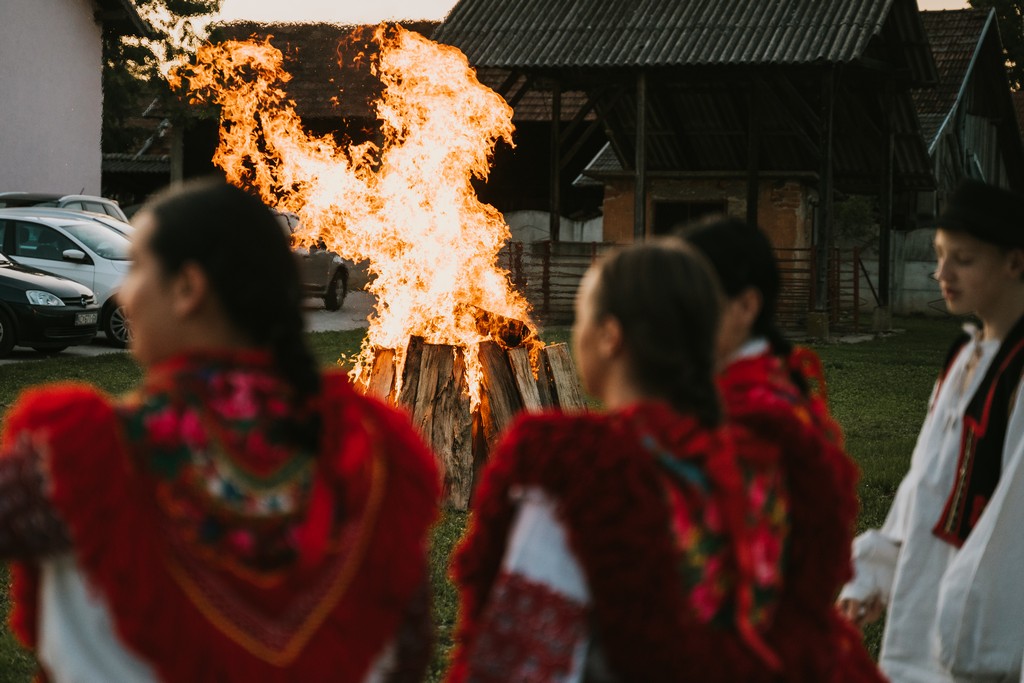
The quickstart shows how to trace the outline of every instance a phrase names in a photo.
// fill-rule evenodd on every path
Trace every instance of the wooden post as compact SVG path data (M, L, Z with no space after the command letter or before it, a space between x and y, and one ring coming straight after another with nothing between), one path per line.
M879 307L886 309L890 308L891 256L891 234L892 228L894 184L893 161L895 143L891 112L893 99L892 86L887 84L883 95L882 166L880 179L881 183L879 208L880 212L879 253L878 261L879 267L879 281L878 285Z
M494 341L484 341L479 346L479 359L482 367L483 381L481 400L481 417L488 449L493 448L501 433L511 422L517 413L523 409L523 404L510 362L504 350Z
M646 212L647 190L646 159L646 142L647 78L646 71L640 69L637 74L636 91L637 104L636 111L636 132L634 206L634 242L643 242L646 235Z
M752 228L758 226L759 160L761 129L759 81L755 79L748 92L748 144L747 211L746 216L747 224Z
M816 246L816 256L818 281L816 307L820 311L826 310L829 301L828 280L828 260L832 234L833 189L832 185L833 169L833 138L835 87L834 69L830 69L823 80L822 87L822 105L820 137L818 219Z
M366 393L388 403L394 403L395 377L395 352L391 349L377 349L366 389Z
M407 346L403 372L403 379L401 391L398 397L398 403L413 410L417 395L421 361L424 344L423 338L418 336L411 337Z
M560 150L561 86L559 82L555 81L552 90L552 109L549 175L549 190L550 194L549 213L549 225L550 239L557 243L560 239Z
M565 344L556 344L545 347L542 351L545 369L550 383L553 404L557 405L565 412L577 412L585 410L586 406L573 360Z
M468 508L473 487L474 469L473 417L471 413L464 357L461 349L448 345L424 344L422 348L412 419L438 458L443 472L445 499L455 509L464 510ZM407 360L407 377L412 372Z
M552 243L549 241L541 242L542 258L542 277L541 281L542 295L542 313L546 317L550 312L551 276L550 278L552 251Z
M821 111L819 133L819 184L815 244L815 256L816 274L814 311L808 317L808 332L812 337L825 338L829 336L828 324L829 318L828 308L831 298L829 283L829 251L832 239L833 201L833 141L834 111L836 88L836 68L832 65L825 74L822 82L821 99Z
M531 412L540 410L543 406L536 381L534 377L530 363L529 353L526 348L521 346L509 349L507 353L513 376L525 409Z

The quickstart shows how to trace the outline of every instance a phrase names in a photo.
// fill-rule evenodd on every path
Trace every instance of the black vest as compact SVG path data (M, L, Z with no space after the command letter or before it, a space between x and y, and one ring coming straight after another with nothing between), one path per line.
M954 483L941 515L933 531L936 536L958 547L962 546L977 522L996 489L1002 471L1002 454L1010 415L1011 403L1024 370L1024 316L1016 323L1000 346L979 387L965 410L962 438ZM956 344L947 363L947 369L965 342L961 339Z

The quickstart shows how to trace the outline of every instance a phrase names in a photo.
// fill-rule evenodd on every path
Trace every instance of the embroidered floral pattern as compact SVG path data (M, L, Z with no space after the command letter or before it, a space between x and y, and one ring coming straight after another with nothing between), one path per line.
M234 367L213 361L177 370L172 379L158 377L146 390L144 400L127 404L120 410L126 434L145 465L156 477L156 496L177 539L200 548L223 565L263 571L288 564L296 558L296 533L302 521L298 516L310 496L316 458L295 453L291 447L274 438L276 422L288 416L289 406L280 396L286 395L279 382L264 366ZM245 452L245 459L231 456L235 452Z
M29 433L22 433L18 439L0 454L0 557L32 557L66 550L69 546L69 535L65 524L50 504L45 494L48 483L44 471L44 459L45 445L42 439L33 440Z
M532 581L518 574L503 572L497 579L493 588L494 594L481 618L481 633L470 656L471 681L478 683L513 681L525 683L546 683L570 674L575 646L586 633L585 609L582 604L554 591L544 584Z
M736 577L729 560L730 538L723 524L721 502L714 494L711 483L703 472L699 461L680 460L648 434L641 439L645 449L654 454L672 481L667 494L671 505L673 530L680 556L679 571L681 581L688 591L690 609L699 622L729 626L734 618L731 597L735 591ZM779 471L774 468L760 469L741 465L747 505L745 539L749 547L753 566L753 603L748 617L752 625L764 623L768 618L781 590L788 511L782 491L783 483Z

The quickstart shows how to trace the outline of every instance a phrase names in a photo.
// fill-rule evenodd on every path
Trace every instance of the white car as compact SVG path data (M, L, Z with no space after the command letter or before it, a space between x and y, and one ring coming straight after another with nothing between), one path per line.
M27 207L34 206L67 208L75 210L92 212L102 215L108 215L121 221L127 222L128 218L115 200L91 195L64 195L53 193L3 192L0 195L0 208Z
M113 229L130 239L134 232L134 226L129 223L105 214L99 214L94 212L75 209L43 206L8 208L4 212L12 216L16 213L27 217L40 216L62 218L73 217L99 223Z
M111 344L125 346L130 338L123 310L117 303L116 294L130 267L128 238L113 228L92 220L75 216L34 215L24 210L0 209L0 251L21 265L62 276L90 288L95 294L97 303L101 306L100 327Z

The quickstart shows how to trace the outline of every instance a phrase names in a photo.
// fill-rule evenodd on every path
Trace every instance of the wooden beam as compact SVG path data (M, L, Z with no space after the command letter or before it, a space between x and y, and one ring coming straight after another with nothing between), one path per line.
M595 118L588 127L578 138L574 144L561 156L560 168L563 169L570 163L572 159L601 126L601 122Z
M694 131L685 125L685 119L680 113L676 105L671 89L664 89L663 96L660 100L661 105L666 111L667 118L674 122L675 136L679 151L679 155L682 161L679 166L687 165L692 168L693 160L699 158L688 136Z
M787 130L792 133L812 158L817 158L819 154L818 144L812 136L818 136L817 124L809 129L787 105L790 100L784 100L772 87L765 87L761 89L762 102L768 101L773 102L782 114L782 118L787 121L793 126Z
M582 123L590 112L595 110L596 104L595 97L588 95L587 102L581 107L572 120L561 133L560 144L564 146L576 130Z
M556 243L560 241L560 210L561 206L560 197L560 129L561 107L561 87L559 83L555 82L552 89L552 116L550 124L549 173L549 233L551 241Z
M882 167L880 177L880 221L879 244L878 305L884 309L888 309L890 305L891 257L891 237L893 212L894 156L895 143L891 107L894 95L891 84L887 83L883 95L883 104Z
M507 100L507 97L509 90L522 76L517 70L513 69L499 87L495 90L502 98Z
M836 74L835 67L830 67L822 80L822 95L820 124L819 192L817 212L815 248L816 280L814 305L817 312L828 312L829 302L828 257L832 239L833 201L833 156L834 112L836 85Z
M613 115L614 107L610 105L608 106L601 102L595 102L596 107L610 145L625 168L630 168L630 157L626 153L626 148L622 141L627 138L618 127ZM618 99L617 97L612 101L612 105Z
M645 70L641 68L637 71L636 82L637 103L636 108L636 132L634 202L634 242L643 242L646 235L646 216L647 184L646 151L647 133L646 129L647 117L647 75Z
M793 82L783 73L776 72L772 80L775 90L774 94L785 102L788 109L797 120L801 121L805 130L814 131L820 131L822 127L821 115L816 112Z
M525 80L521 88L510 98L506 98L507 104L514 109L525 94L531 90L533 86L534 80L533 76L528 75Z
M747 225L754 229L758 224L758 204L759 182L758 174L760 163L759 155L761 142L761 115L760 108L762 100L759 93L760 87L756 80L751 86L748 92L748 143L747 166Z

